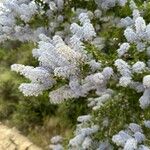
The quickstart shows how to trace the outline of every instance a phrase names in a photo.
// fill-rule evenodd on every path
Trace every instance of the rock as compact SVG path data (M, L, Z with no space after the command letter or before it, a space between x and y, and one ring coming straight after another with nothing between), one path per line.
M0 123L0 150L42 150L42 149L33 144L31 141L19 133L20 132L15 129L6 127L7 126L2 125L2 123Z

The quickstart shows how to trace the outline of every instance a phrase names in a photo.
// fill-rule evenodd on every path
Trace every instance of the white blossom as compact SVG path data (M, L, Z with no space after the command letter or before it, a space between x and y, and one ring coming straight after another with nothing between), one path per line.
M139 100L140 104L140 107L143 109L147 108L150 104L150 88L147 89L146 88L143 94L140 98Z
M121 59L118 59L115 61L115 65L122 76L130 77L131 75L131 70L129 69L131 69L129 65L126 63L128 62L126 62Z
M150 75L145 75L147 76L144 76L143 80L143 84L145 88L150 88Z
M130 123L128 128L133 132L135 133L138 132L142 132L141 126L135 123Z
M86 41L90 40L94 37L96 36L95 30L92 24L91 23L91 22L87 14L88 13L82 13L79 15L79 19L82 25L83 26L79 26L79 25L75 23L71 24L71 25L70 29L73 34L81 40L85 40Z
M77 119L78 122L86 122L91 120L92 116L90 115L86 115L82 116L79 116Z
M124 146L125 142L126 142L124 138L123 140L123 136L122 138L121 135L115 135L112 137L112 141L118 146Z
M130 3L130 8L133 10L137 9L137 7L134 1L135 0L131 0Z
M135 63L132 67L133 72L138 73L140 73L145 70L146 66L147 65L143 62L139 61Z
M145 36L146 25L145 21L142 17L138 17L135 21L135 24L136 32L139 38L144 38Z
M142 42L138 42L136 46L137 50L137 51L141 52L145 51L146 45L146 44Z
M81 145L85 138L85 135L84 134L80 134L78 135L74 138L69 141L69 145L73 147L78 147L78 145Z
M105 67L102 72L103 76L107 79L111 79L109 78L112 77L114 73L113 69L110 67Z
M129 138L125 144L124 149L125 150L136 150L137 148L137 141L135 139L131 138L130 139Z
M120 86L127 87L131 82L131 77L124 77L124 76L120 78L119 83Z
M100 142L99 146L97 150L107 150L105 149L109 150L112 150L113 148L113 147L108 141L107 139L106 141L102 142L104 141Z
M145 139L145 135L140 132L136 132L134 135L134 137L138 143L142 143Z
M143 84L140 82L136 82L132 81L129 86L133 89L136 90L137 93L145 92L143 91L145 90Z
M104 102L106 102L111 98L111 94L104 94L100 97L96 98L91 101L91 102L87 105L91 107L92 105L93 109L93 110L97 110L102 106L106 103ZM93 102L94 102L94 103L93 104Z
M129 49L130 47L129 43L124 43L122 44L121 44L120 48L117 50L118 54L119 58L120 57L126 53Z
M51 143L56 144L62 142L62 137L58 135L59 136L55 136L51 138Z
M69 99L77 97L76 96L76 94L67 86L62 86L62 87L49 93L50 102L55 103L53 104L58 104L64 102L62 101Z
M118 0L118 4L121 6L125 6L125 5L127 2L127 0Z
M141 127L141 126L135 123L130 123L128 127L127 125L127 129L125 130L120 131L119 133L113 136L112 140L116 145L121 147L124 150L138 150L143 147L144 148L142 145L139 144L143 143L146 139L146 138L144 134L143 135L143 131Z
M127 30L124 31L125 38L126 36L127 41L132 43L136 41L137 40L137 36L133 29L129 27L125 29Z
M146 27L146 30L147 38L150 39L150 25L149 23Z
M100 69L101 67L101 63L94 61L96 60L91 60L91 61L87 63L90 65L91 69L93 72Z
M129 17L125 17L127 18L122 18L120 21L120 25L123 27L127 27L132 25L133 24L133 20Z
M132 14L134 22L138 17L140 17L140 13L138 9L134 9Z
M89 149L92 144L92 139L90 137L86 137L82 144L82 146L84 150Z
M37 83L24 83L19 86L19 90L26 96L37 96L41 94L42 94L43 91L46 90L44 86Z
M140 145L138 149L139 150L150 150L150 148L144 145Z
M150 120L145 120L144 123L145 127L150 128Z

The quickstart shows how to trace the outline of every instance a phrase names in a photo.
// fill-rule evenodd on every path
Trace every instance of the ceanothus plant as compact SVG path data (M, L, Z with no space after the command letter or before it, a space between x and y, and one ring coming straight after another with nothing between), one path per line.
M33 1L28 0L22 1L13 0L13 1L8 0L3 3L3 7L0 16L0 41L2 42L8 39L12 39L10 40L16 39L14 40L18 39L22 41L27 40L33 40L36 35L37 34L41 33L43 29L38 29L35 31L30 28L28 24L32 17L38 13L38 8L37 4Z
M112 137L113 142L117 144L119 146L123 147L124 150L134 149L143 150L147 150L150 149L146 146L142 145L142 143L146 140L145 138L145 134L144 136L143 131L141 127L142 126L138 126L140 125L134 123L130 123L127 129L125 130L120 131L120 132Z
M30 0L15 0L9 1L11 0L6 0L1 7L0 16L0 42L3 42L7 40L18 40L22 42L29 41L37 42L39 34L43 33L44 34L50 34L55 32L56 28L59 28L60 23L62 23L65 17L61 15L64 3L64 1L62 0L49 1L45 0L46 1ZM46 21L44 22L40 19L45 19ZM39 21L40 22L35 24L37 25L34 25L34 23Z
M0 15L0 41L12 40L31 41L37 44L32 53L34 58L38 60L39 64L37 67L14 64L11 67L12 71L19 73L31 81L28 83L23 83L19 86L19 90L26 96L36 96L41 95L45 91L49 92L50 103L57 104L63 103L67 100L76 99L83 97L87 99L88 106L92 112L77 118L78 123L74 133L74 137L70 139L67 149L74 150L97 150L111 150L115 149L134 150L150 150L147 136L141 126L145 125L146 128L150 128L149 117L146 113L150 103L150 47L149 43L150 35L150 24L145 23L143 10L137 6L143 2L137 4L132 0L95 0L97 7L95 11L81 8L70 8L69 13L72 12L74 14L67 18L67 11L64 7L70 4L62 0L45 0L41 1L17 0L10 1L8 0L4 4L4 9ZM61 145L62 139L60 136L52 137L50 148L54 150L64 150L63 146ZM125 18L120 18L114 10L114 15L109 15L113 8L122 9L127 8L133 13ZM31 22L36 19L36 15L48 19L46 27L41 26L37 28L32 27ZM120 117L120 114L118 116L112 115L110 111L115 113L127 114L121 123L116 127L112 128L115 118ZM138 107L138 112L131 113ZM134 104L130 105L132 100L134 100ZM149 4L146 1L144 5ZM70 28L70 32L66 30ZM114 108L111 110L108 108Z

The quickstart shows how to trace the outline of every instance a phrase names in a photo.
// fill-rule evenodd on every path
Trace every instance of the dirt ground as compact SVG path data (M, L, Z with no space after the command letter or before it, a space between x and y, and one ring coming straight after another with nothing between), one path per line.
M17 131L17 130L13 128L9 128L0 123L0 150L43 150L35 145L25 137L18 132L20 131Z

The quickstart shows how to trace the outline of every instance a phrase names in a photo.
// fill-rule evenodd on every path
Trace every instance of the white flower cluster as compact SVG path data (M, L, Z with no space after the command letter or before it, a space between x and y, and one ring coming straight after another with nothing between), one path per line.
M96 73L88 76L79 83L79 81L77 80L72 80L72 77L69 85L67 85L63 86L58 89L53 91L49 94L51 102L56 103L60 103L65 100L68 99L81 97L85 97L91 90L96 90L96 94L98 95L102 95L105 92L107 92L107 88L106 85L108 80L109 80L113 73L111 68L107 67L109 68L105 68L102 73Z
M49 148L52 150L64 150L63 146L60 144L62 141L62 137L58 135L59 136L56 136L51 138L51 143L53 143L49 145Z
M96 4L100 7L105 10L107 10L111 8L116 6L117 5L121 6L125 6L125 5L127 2L127 0L95 0Z
M48 5L48 9L46 10L44 10L44 14L46 15L48 20L48 24L47 29L48 27L48 33L53 35L56 34L62 36L60 37L64 36L64 34L68 33L69 29L69 24L64 21L64 20L66 16L64 14L63 10L65 5L65 1L63 0L43 0L42 2ZM64 25L64 29L62 30L59 29L62 24Z
M9 1L11 0L7 0L3 2L3 7L0 13L0 42L3 42L7 40L18 40L23 42L26 41L34 41L34 42L38 41L38 38L39 34L44 33L50 34L55 32L56 28L58 28L60 25L64 20L64 16L61 15L61 11L63 10L64 6L64 1L62 0L54 0L56 1L47 0L43 1L43 3L47 3L49 7L49 9L48 10L44 10L43 6L38 5L34 0L17 0ZM43 15L47 16L48 26L49 27L40 27L40 26L35 28L31 27L30 23L31 23L35 16L38 16Z
M91 106L93 110L97 110L101 108L100 107L104 105L106 101L107 102L110 98L111 100L112 93L114 93L110 90L111 91L106 91L109 93L102 94L102 96L95 98L90 98L88 99L89 103L88 105L90 108Z
M2 42L8 39L15 40L17 39L21 41L35 41L37 38L39 34L44 32L44 29L42 28L38 28L35 30L31 29L29 25L28 24L32 17L38 13L38 8L37 4L33 1L27 0L23 1L19 0L15 0L11 1L10 0L6 0L5 2L4 0L3 7L4 7L0 14L0 42Z
M149 48L150 28L150 24L146 25L146 24L145 20L141 17L136 5L135 5L134 1L130 1L130 6L133 11L133 19L129 17L121 21L127 21L127 19L130 23L130 25L124 24L127 28L125 29L124 34L126 38L129 43L123 43L117 51L119 57L123 56L124 54L128 52L128 50L131 45L131 44L135 44L138 52L144 52L149 58ZM145 76L143 79L143 83L137 82L132 80L133 75L136 74L140 74L146 71L149 71L149 65L147 68L147 65L149 62L138 61L131 66L132 65L128 65L128 62L121 59L117 59L115 62L115 66L116 66L121 75L120 79L119 80L119 84L124 87L130 86L129 87L134 89L138 92L144 92L140 99L139 98L140 106L143 109L147 108L150 104L150 85L149 83L150 79L149 75Z
M123 76L130 77L131 75L131 68L127 63L126 61L125 63L125 61L121 59L117 59L115 62L115 66L116 66L118 71L120 72L121 76Z
M80 122L77 126L75 133L75 137L69 141L69 149L71 150L75 150L79 149L82 150L86 150L92 148L93 141L91 137L90 136L98 131L99 127L96 125L91 125L89 128L89 126L91 123L91 116L89 115L85 115L87 116L79 116L77 120Z
M64 0L43 0L43 2L48 4L49 6L49 11L61 11L64 7Z
M132 71L135 73L142 73L145 69L146 71L146 64L143 62L139 61L135 63L132 67Z
M81 26L76 23L72 23L70 27L70 29L73 34L74 35L70 38L70 42L69 42L71 47L76 51L80 51L83 52L83 48L84 49L82 41L86 41L91 40L96 36L95 30L92 24L91 23L91 22L87 13L82 13L79 15L79 19L80 21L82 26ZM85 54L85 51L84 52Z
M39 96L37 95L42 94L42 91L50 88L54 85L56 81L53 79L53 75L47 70L41 67L36 67L36 68L29 66L27 66L16 64L12 65L11 68L12 70L17 72L29 79L31 80L31 83L25 83L21 84L19 88L22 93L26 96Z
M6 4L4 5L8 6L7 9L8 9L12 12L15 12L16 16L13 17L18 17L25 22L29 22L30 20L33 16L33 15L37 14L37 11L38 7L34 1L32 1L26 0L26 3L24 2L13 0L15 1L10 2L12 3L6 1Z
M131 78L132 80L131 76L132 74L131 70L131 66L128 65L126 61L125 63L125 61L121 59L117 59L115 62L115 67L116 65L117 69L121 75L121 76L119 80L119 84L124 87L127 87L131 82Z
M135 31L132 27L128 27L125 31L124 34L126 38L129 41L127 42L134 43L135 43L137 47L137 50L141 52L145 50L146 49L146 45L145 41L146 43L149 39L150 35L150 30L149 32L150 25L147 25L147 27L145 21L142 17L138 17L135 21Z
M144 124L146 128L150 128L150 120L146 120L145 119Z
M51 40L41 35L40 37L44 38L43 41L39 41L39 48L33 50L33 55L39 59L40 63L40 67L38 67L34 68L30 66L16 65L18 64L12 65L12 70L15 71L19 72L27 78L31 80L31 84L23 84L20 86L20 90L26 95L36 95L36 96L41 93L41 91L51 87L56 83L54 79L54 76L66 78L71 79L77 76L78 75L78 71L77 67L81 61L83 56L79 53L74 51L67 46L59 36L54 36L53 40ZM37 90L37 88L40 87L40 90ZM31 93L35 91L36 93ZM28 92L27 88L28 89L30 90ZM35 86L35 90L34 89Z
M121 27L127 27L125 28L129 27L134 26L135 22L135 21L139 16L140 18L140 11L139 11L137 6L133 0L130 0L130 9L134 12L132 13L133 19L131 17L127 16L126 18L122 18L120 21L119 25L123 26Z
M143 85L145 89L143 94L140 99L139 98L141 108L145 109L146 108L150 105L150 75L148 75L144 77L143 80Z
M69 84L67 84L55 90L51 91L49 95L51 102L56 103L60 103L65 100L73 98L84 97L92 90L96 90L96 94L100 95L107 90L106 84L108 80L109 80L113 73L113 69L109 67L104 68L102 72L95 73L83 78L80 78L81 74L80 67L84 63L89 65L91 69L91 73L96 71L100 69L101 64L91 59L87 59L87 55L80 50L76 50L73 45L71 46L66 45L66 44L60 36L55 35L52 39L41 33L39 36L40 41L38 43L38 48L33 50L33 56L39 60L40 64L40 68L39 73L41 75L42 83L39 79L37 80L33 80L32 77L34 73L31 67L26 66L24 70L19 71L18 67L22 67L22 65L12 65L12 70L19 72L23 75L31 80L32 82L28 84L22 84L19 89L27 96L37 95L42 93L42 91L46 89L50 89L55 83L54 77L62 78L69 80ZM96 34L87 14L82 12L79 16L80 23L84 26L80 27L78 24L73 24L78 28L71 27L72 31L74 35L70 38L76 37L79 41L84 41L92 39ZM41 73L44 69L47 74ZM46 76L47 75L47 80L45 76ZM34 70L36 69L38 68L34 68ZM38 88L39 86L39 90L37 90ZM34 89L35 86L35 91Z
M136 87L138 87L138 85L139 84L140 87L140 83L139 82L137 85L137 83L137 82L132 80L132 77L134 73L137 73L138 74L143 72L147 70L149 68L147 68L145 63L140 61L138 61L134 64L132 66L127 64L127 62L125 62L125 61L121 59L117 59L115 62L115 66L116 66L118 71L121 75L120 79L119 80L119 84L124 87L130 86L132 88L137 89L137 91L139 91L138 89L140 88L137 88ZM135 85L136 83L136 86L135 88ZM141 84L142 86L142 83Z
M143 144L143 143L146 139L144 133L143 135L143 131L140 125L134 123L130 123L127 129L125 130L120 131L120 132L112 137L112 141L118 146L124 147L122 148L125 150L149 150L149 147L148 147L144 145Z
M119 49L117 50L118 54L119 58L120 57L126 53L129 49L130 47L129 43L124 43L122 44L121 44Z
M125 29L124 34L126 38L129 43L133 43L136 44L137 49L139 52L143 52L147 47L146 47L149 42L150 36L150 24L146 25L146 23L144 19L143 20L143 16L142 18L137 10L137 14L136 12L135 14L136 10L135 11L134 9L133 14L134 12L133 16L134 14L133 19L133 25L129 26Z

